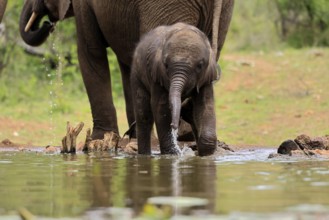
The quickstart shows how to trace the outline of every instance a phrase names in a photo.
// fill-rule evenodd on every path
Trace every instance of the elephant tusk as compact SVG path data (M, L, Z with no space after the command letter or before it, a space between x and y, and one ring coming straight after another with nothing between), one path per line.
M24 30L26 32L28 32L31 28L38 15L37 13L33 12Z

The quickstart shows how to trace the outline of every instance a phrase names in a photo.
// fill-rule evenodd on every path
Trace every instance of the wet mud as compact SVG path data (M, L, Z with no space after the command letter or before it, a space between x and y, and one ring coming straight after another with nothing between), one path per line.
M239 146L229 145L222 141L218 141L215 153L208 157L218 158L222 158L223 161L230 160L236 161L243 160L253 160L257 161L268 160L290 160L329 159L329 135L321 137L313 137L303 134L292 140L286 140L278 147ZM92 141L92 149L91 147L86 150L86 143L81 143L77 144L76 149L74 153L106 152L129 156L133 155L137 155L137 140L135 139L123 138L116 141L116 145L106 139L107 135L103 140ZM0 142L0 151L32 151L41 152L49 154L56 154L63 153L63 146L31 146L31 145L15 143L8 139L5 139ZM197 147L195 142L187 141L179 141L178 144L181 150L181 156L197 156ZM160 155L159 144L156 137L152 137L152 154L156 155ZM110 143L111 147L106 147L104 143ZM86 138L87 143L88 138Z

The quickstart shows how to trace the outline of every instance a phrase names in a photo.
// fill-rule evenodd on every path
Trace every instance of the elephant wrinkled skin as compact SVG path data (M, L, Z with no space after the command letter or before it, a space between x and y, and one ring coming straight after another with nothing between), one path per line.
M231 18L234 0L150 0L122 0L118 1L108 0L25 0L20 20L20 32L23 39L29 45L37 46L43 43L54 28L55 22L74 16L76 21L78 44L78 57L81 70L91 107L93 119L93 126L92 139L103 139L104 133L112 131L118 133L117 119L111 89L111 80L106 48L111 47L117 57L122 76L128 123L131 124L135 121L132 94L130 87L130 75L133 52L142 35L161 25L169 25L179 22L183 22L195 26L205 33L209 40L218 33L217 44L217 61L220 55L220 51L224 43ZM43 16L48 16L50 22L46 21L40 26ZM212 25L217 27L214 32ZM214 15L221 17L213 19ZM214 13L219 9L219 13Z
M132 68L131 79L132 88L134 92L134 100L137 131L138 151L141 154L151 154L150 138L153 122L155 122L160 144L160 149L162 154L175 154L179 153L175 144L173 130L178 130L179 120L181 115L191 124L196 141L199 155L204 156L212 154L215 150L217 141L216 132L216 123L214 106L213 87L212 82L218 78L217 73L217 64L214 55L207 37L199 30L192 26L180 23L170 26L160 26L146 34L137 47L134 56ZM181 107L184 101L183 108Z

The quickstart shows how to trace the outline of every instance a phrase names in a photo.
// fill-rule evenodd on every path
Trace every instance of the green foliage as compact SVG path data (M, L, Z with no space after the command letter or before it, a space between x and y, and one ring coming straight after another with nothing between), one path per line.
M77 56L76 33L75 22L73 18L60 22L56 25L56 29L42 46L35 48L28 48L22 41L19 32L18 26L19 15L23 5L23 1L9 1L2 25L4 32L0 32L0 100L7 105L14 105L20 102L28 101L32 99L41 101L50 99L49 93L51 90L59 101L56 109L60 112L66 112L71 110L66 103L69 102L69 96L86 96L85 89L81 75ZM111 75L113 87L113 94L115 98L122 97L122 86L119 68L114 53L109 50L108 54L109 62L111 66Z
M329 46L329 0L249 0L247 1L235 1L235 5L233 17L230 28L225 47L231 50L271 50L286 46L298 48L310 46Z
M280 34L283 40L288 42L291 46L295 47L312 46L329 46L329 1L325 0L276 0L275 2L278 9L279 14L278 21L280 29Z
M58 98L71 96L86 96L77 58L76 33L74 18L69 19L58 23L55 31L41 47L33 48L31 53L22 42L18 28L19 15L24 1L9 1L2 25L3 32L0 32L0 79L1 83L0 94L0 100L8 104L13 104L31 99L44 100L49 99L49 91L54 90L58 94ZM328 29L329 19L329 1L325 0L248 0L248 1L235 1L235 8L225 48L232 50L271 50L283 46L282 41L293 47L299 47L313 45L329 46L329 33ZM123 96L120 70L114 53L109 49L108 57L111 68L112 87L115 100L122 100ZM63 107L64 113L69 108ZM64 86L53 86L57 83Z
M231 50L266 50L276 48L279 44L280 39L276 33L276 27L274 22L277 16L277 11L273 9L273 5L271 0L253 0L243 1L235 1L233 16L225 45L225 48Z

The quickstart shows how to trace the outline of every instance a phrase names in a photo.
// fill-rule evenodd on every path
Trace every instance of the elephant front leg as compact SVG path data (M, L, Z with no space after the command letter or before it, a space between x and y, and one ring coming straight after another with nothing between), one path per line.
M213 154L215 151L217 146L216 123L216 119L214 106L213 85L207 85L201 89L198 95L193 98L193 112L194 124L196 135L198 151L199 156L205 156Z
M116 111L113 102L111 83L111 80L106 48L107 44L104 39L104 37L94 13L91 9L89 4L84 1L72 1L75 14L78 40L78 55L80 67L90 103L93 121L93 126L92 139L103 139L105 132L112 132L119 134L118 129Z
M83 79L87 92L91 108L92 115L93 121L93 126L92 139L104 139L104 132L114 132L119 135L118 129L116 111L113 101L111 85L111 80L108 63L106 50L105 47L93 48L88 48L80 43L78 46L78 51L79 61L82 73Z
M177 135L176 135L171 127L171 112L169 106L168 93L161 88L157 88L156 96L152 96L152 108L156 126L160 147L161 154L169 154L180 155L181 153L179 146L177 144ZM160 87L159 84L158 87Z

